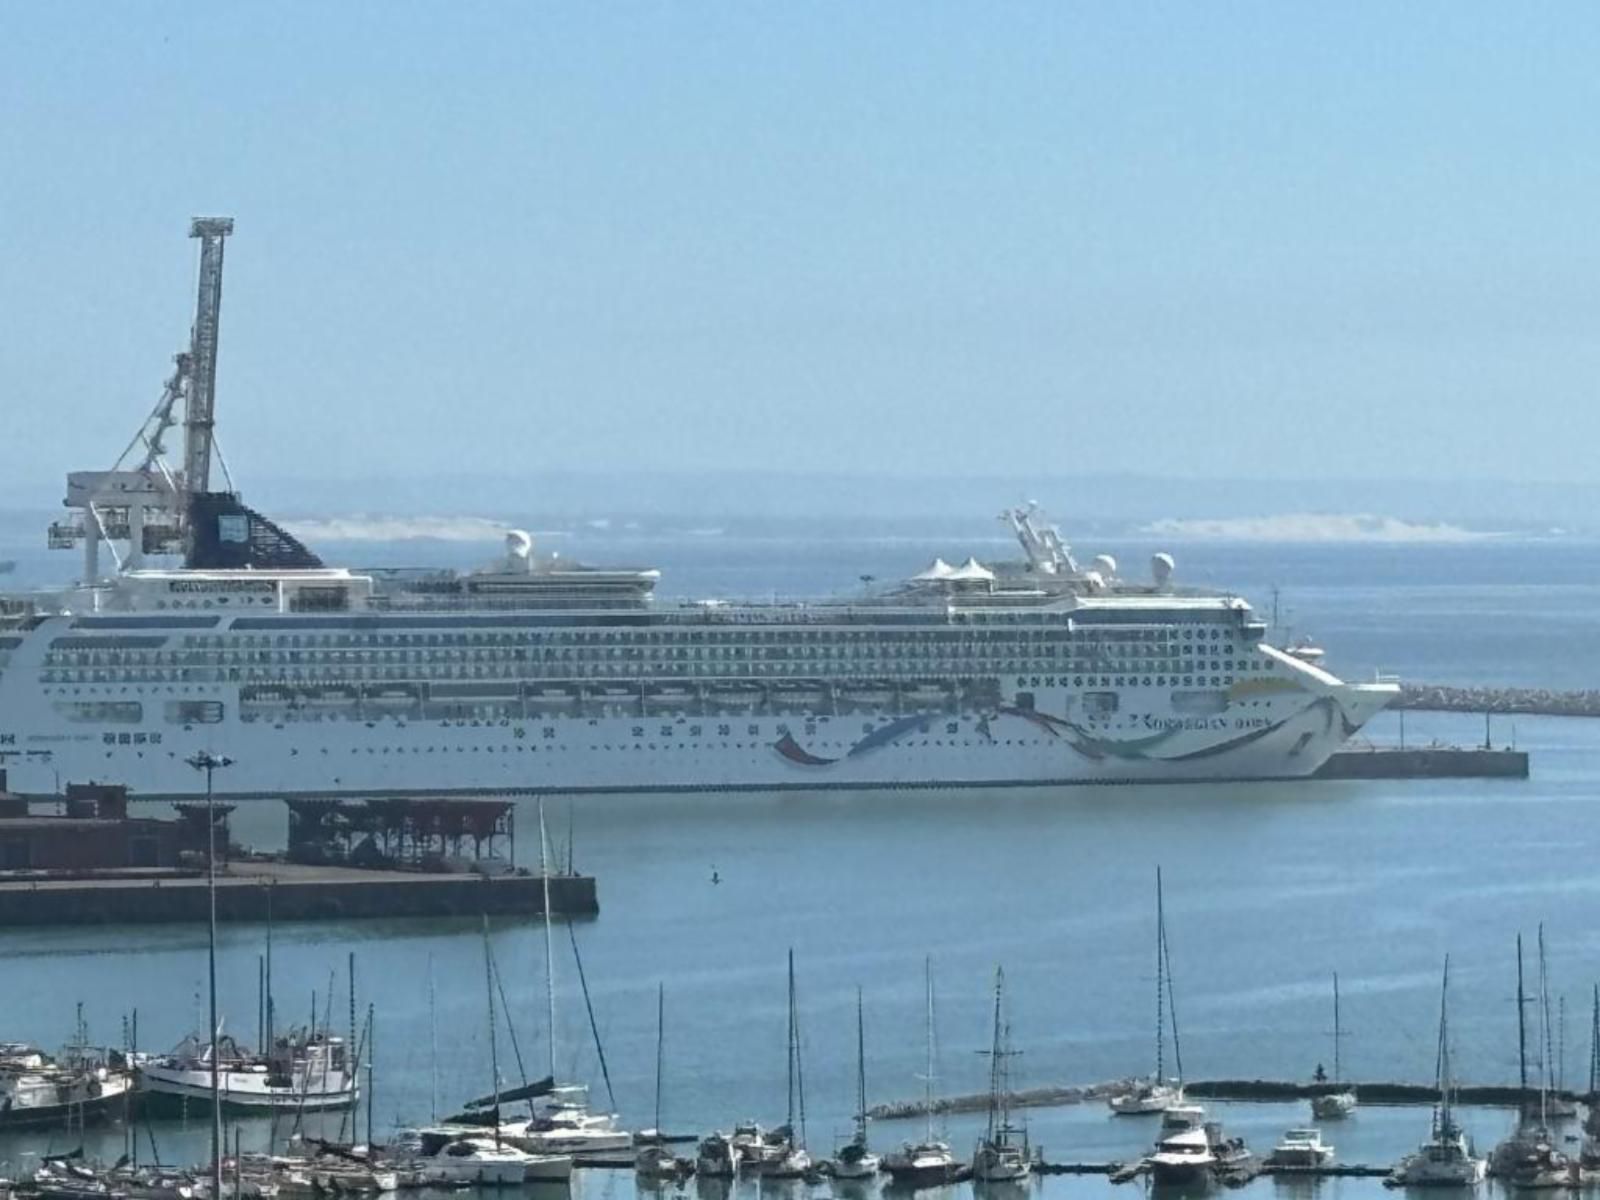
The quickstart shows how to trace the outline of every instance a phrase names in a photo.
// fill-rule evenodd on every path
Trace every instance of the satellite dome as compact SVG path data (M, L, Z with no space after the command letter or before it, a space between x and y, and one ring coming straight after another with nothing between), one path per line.
M1169 554L1164 552L1158 552L1151 557L1151 569L1153 580L1158 587L1164 587L1169 583L1175 568L1174 558Z
M1117 562L1110 554L1101 554L1095 557L1093 569L1107 580L1115 578L1117 573Z

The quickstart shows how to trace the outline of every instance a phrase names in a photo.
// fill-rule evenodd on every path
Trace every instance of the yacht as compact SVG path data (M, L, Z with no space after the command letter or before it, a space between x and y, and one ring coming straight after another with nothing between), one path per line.
M960 1166L948 1143L935 1136L934 1120L935 1108L934 1084L936 1076L934 992L930 958L925 960L926 1026L927 1059L924 1080L925 1089L924 1104L927 1124L924 1138L917 1142L908 1142L898 1150L884 1157L882 1167L896 1184L912 1187L936 1186L954 1181L960 1172Z
M570 1177L573 1159L569 1156L530 1154L500 1140L491 1133L461 1128L442 1127L408 1132L396 1139L396 1147L404 1162L426 1184L437 1186L520 1187L530 1181L559 1181Z
M692 1174L696 1167L695 1159L677 1157L665 1139L662 1130L662 1087L664 1071L664 985L658 985L657 1023L658 1027L655 1088L655 1117L653 1129L638 1135L637 1140L640 1145L635 1157L635 1171L641 1178L653 1180L680 1179Z
M1340 992L1337 972L1333 976L1333 1013L1334 1023L1331 1036L1333 1043L1333 1075L1331 1080L1325 1080L1319 1064L1316 1082L1320 1090L1310 1099L1313 1120L1338 1120L1346 1118L1354 1112L1358 1102L1355 1090L1343 1081L1341 1047L1344 1032L1341 1025L1340 1012Z
M1113 1095L1107 1100L1111 1111L1118 1115L1148 1115L1158 1113L1184 1102L1181 1056L1175 1012L1171 1010L1170 958L1165 925L1162 874L1157 867L1156 985L1156 1037L1154 1074ZM1165 1038L1170 1017L1177 1077L1167 1077L1165 1067Z
M1288 1129L1268 1157L1269 1166L1314 1167L1321 1166L1331 1161L1335 1154L1335 1147L1322 1141L1321 1131L1312 1126Z
M1199 1105L1177 1104L1163 1110L1160 1131L1153 1151L1146 1159L1153 1182L1158 1185L1195 1189L1208 1187L1214 1182L1218 1164L1213 1145L1213 1135L1207 1127L1204 1109Z
M1437 1059L1439 1101L1434 1110L1431 1137L1418 1150L1402 1159L1391 1174L1390 1181L1399 1186L1474 1187L1486 1178L1486 1159L1476 1153L1469 1136L1455 1123L1452 1100L1453 1084L1448 1026L1448 995L1449 959L1446 955L1442 984Z
M738 1174L742 1155L740 1149L730 1135L718 1131L701 1140L697 1148L695 1164L697 1174L702 1178L723 1179L732 1179Z
M762 1165L762 1173L772 1179L795 1179L810 1176L815 1168L806 1145L804 1080L796 994L793 949L788 953L788 1109L786 1123L776 1131L777 1139L769 1138L771 1148Z
M1030 1176L1034 1164L1027 1131L1012 1125L1011 1092L1009 1061L1015 1054L1010 1045L1010 1026L1003 1013L1004 974L998 967L995 980L994 1019L990 1056L990 1082L987 1127L975 1150L972 1163L973 1179L979 1183L1019 1182Z
M857 1101L854 1136L835 1156L830 1165L832 1175L839 1179L857 1180L875 1177L881 1169L881 1158L869 1148L867 1132L868 1119L867 1114L865 1068L863 1003L861 989L857 988Z

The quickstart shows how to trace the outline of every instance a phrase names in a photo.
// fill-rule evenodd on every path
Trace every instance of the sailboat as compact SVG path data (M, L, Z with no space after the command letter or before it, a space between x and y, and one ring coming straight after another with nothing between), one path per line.
M1336 971L1333 975L1333 1007L1334 1023L1332 1032L1333 1050L1333 1074L1330 1090L1322 1092L1312 1097L1311 1106L1313 1118L1322 1120L1343 1119L1353 1112L1357 1104L1357 1097L1354 1089L1344 1084L1342 1072L1341 1047L1343 1032L1340 1020L1340 994L1338 976Z
M491 1092L483 1103L491 1107L489 1126L447 1125L402 1132L395 1144L409 1157L408 1167L423 1183L442 1186L519 1187L531 1180L565 1181L573 1168L571 1155L530 1152L511 1143L505 1136L500 1105L508 1096L535 1090L527 1087L503 1092L499 1073L495 973L487 916L483 918L482 930L488 1010Z
M654 1125L652 1130L638 1135L642 1144L636 1155L635 1165L638 1175L644 1179L657 1180L682 1178L694 1172L695 1161L676 1157L663 1137L661 1124L664 1045L664 985L658 985L657 1025L658 1029L656 1064Z
M1158 1113L1183 1102L1182 1065L1175 1010L1170 1012L1177 1077L1166 1079L1164 1057L1166 1029L1171 1002L1170 962L1164 917L1164 904L1161 868L1156 871L1157 891L1156 1062L1154 1074L1136 1085L1133 1089L1110 1097L1108 1103L1113 1113L1120 1115L1142 1115Z
M1010 1047L1009 1028L1003 1014L1004 970L997 967L995 980L994 1023L990 1055L990 1090L986 1131L975 1150L972 1166L974 1180L980 1183L1017 1182L1028 1178L1033 1165L1027 1132L1012 1126L1009 1060L1015 1053Z
M534 1153L589 1155L632 1149L633 1137L617 1126L615 1114L590 1112L587 1085L557 1082L557 1030L550 888L550 854L542 801L539 806L540 864L544 884L543 923L546 993L547 1047L547 1073L552 1085L531 1100L531 1116L506 1127L505 1134L515 1147Z
M864 1024L862 994L858 986L857 1021L858 1064L857 1077L857 1108L855 1116L855 1131L852 1140L839 1150L831 1165L831 1172L835 1178L857 1180L877 1176L881 1166L881 1159L868 1147L864 1041Z
M1530 1101L1527 1092L1525 1006L1520 935L1518 939L1518 985L1520 1096L1518 1126L1512 1135L1494 1148L1489 1160L1487 1173L1508 1179L1518 1189L1567 1186L1572 1174L1570 1160L1559 1150L1550 1130L1550 1101L1551 1082L1548 980L1542 924L1539 930L1539 993L1538 997L1540 1054L1538 1098Z
M811 1173L813 1166L806 1144L804 1087L796 997L793 949L788 956L788 1104L786 1122L769 1141L778 1151L765 1166L764 1172L769 1178L782 1179L803 1178Z
M1437 1085L1439 1100L1434 1110L1431 1136L1418 1150L1402 1159L1391 1174L1390 1181L1398 1186L1474 1186L1485 1178L1486 1160L1475 1152L1471 1140L1455 1122L1452 1104L1453 1084L1448 1024L1449 955L1445 958L1442 982L1437 1057Z
M948 1144L934 1135L935 1027L934 996L930 958L925 964L927 1062L925 1076L925 1107L927 1126L924 1140L905 1144L900 1150L884 1158L883 1166L894 1182L913 1187L939 1185L953 1181L960 1169Z

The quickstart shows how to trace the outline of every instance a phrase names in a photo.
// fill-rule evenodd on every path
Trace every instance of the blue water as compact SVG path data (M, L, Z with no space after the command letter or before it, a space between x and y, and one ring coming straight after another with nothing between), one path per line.
M871 1098L917 1095L923 1053L922 958L932 954L938 987L941 1091L982 1089L994 966L1006 967L1021 1085L1098 1081L1148 1070L1153 1051L1153 867L1163 864L1185 1072L1191 1077L1305 1077L1330 1055L1330 973L1341 973L1350 1077L1425 1081L1432 1078L1441 959L1452 953L1455 1060L1465 1081L1506 1082L1516 1077L1513 937L1546 923L1554 991L1568 1000L1567 1080L1586 1075L1589 987L1600 975L1600 830L1593 813L1600 722L1502 718L1492 734L1533 751L1532 780L1211 785L1197 787L580 799L572 808L577 866L598 876L602 913L577 927L620 1112L629 1124L650 1124L656 981L667 983L667 1127L692 1130L784 1115L785 951L796 950L811 1144L823 1151L845 1130L852 1099L855 986L865 989ZM1426 680L1576 687L1593 685L1600 548L1529 543L1405 548L1191 544L1173 548L1185 579L1234 585L1267 608L1274 583L1292 624L1326 642L1334 669L1355 677L1379 668ZM377 1128L428 1119L433 1101L428 977L437 980L437 1094L442 1109L488 1087L482 947L471 921L280 926L274 951L280 1010L307 1013L337 973L334 1010L343 1026L345 954L357 953L359 1003L377 1006ZM203 929L11 930L0 935L0 1036L62 1043L81 1000L96 1034L113 1041L135 1007L143 1046L164 1048L195 1027L204 968ZM817 594L1000 545L901 537L816 540L612 535L569 539L574 556L654 562L668 572L662 590L682 594ZM1086 1106L1032 1112L1035 1135L1054 1159L1132 1158L1151 1139L1151 1125ZM501 925L492 934L530 1075L544 1065L542 942L536 925ZM1426 1134L1424 1110L1372 1109L1328 1133L1347 1161L1391 1161ZM565 935L557 928L558 1068L601 1084ZM225 928L223 998L231 1030L253 1034L261 928ZM1306 1114L1299 1105L1222 1105L1217 1112L1261 1151ZM1481 740L1481 719L1409 714L1406 739ZM488 557L494 547L362 547L367 562ZM203 1156L204 1120L157 1131L169 1157ZM235 829L264 842L282 837L282 815L266 804L237 815ZM632 1179L603 1172L580 1180L578 1191L629 1200ZM1034 1186L1061 1198L1105 1194L1104 1181L1058 1177ZM1509 1113L1472 1111L1468 1123L1488 1143L1509 1126ZM1377 1195L1376 1183L1342 1179L1318 1189L1332 1197ZM1155 546L1132 541L1111 547L1130 572ZM978 1118L951 1120L951 1139L966 1152ZM20 1158L39 1142L0 1141L0 1161ZM525 856L536 814L522 806L518 844ZM884 1122L874 1134L885 1145L916 1129ZM552 802L549 823L565 839L569 806ZM1399 722L1384 716L1369 733L1393 739ZM122 1136L112 1131L98 1145L115 1154ZM502 1038L504 1074L518 1073Z

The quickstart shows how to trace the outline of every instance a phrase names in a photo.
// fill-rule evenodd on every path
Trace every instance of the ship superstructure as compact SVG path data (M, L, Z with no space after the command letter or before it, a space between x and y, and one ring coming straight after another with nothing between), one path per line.
M656 570L588 568L538 556L527 534L511 532L503 559L478 572L361 572L331 567L232 493L192 488L194 455L182 474L156 465L166 406L142 468L89 480L74 494L98 544L132 536L141 549L185 549L183 566L151 567L130 552L107 579L87 555L83 584L0 627L0 766L13 793L54 796L69 782L117 781L141 799L194 796L205 783L184 761L202 749L235 761L214 779L217 794L235 797L1031 784L1285 777L1306 775L1397 693L1393 684L1346 684L1317 664L1321 653L1269 645L1266 626L1242 598L1177 587L1170 557L1155 555L1148 582L1127 582L1105 555L1085 569L1032 506L1004 513L1024 551L1018 563L937 562L901 585L854 599L805 604L665 603L653 600ZM115 489L162 514L158 533ZM202 427L209 452L213 408L206 389Z

